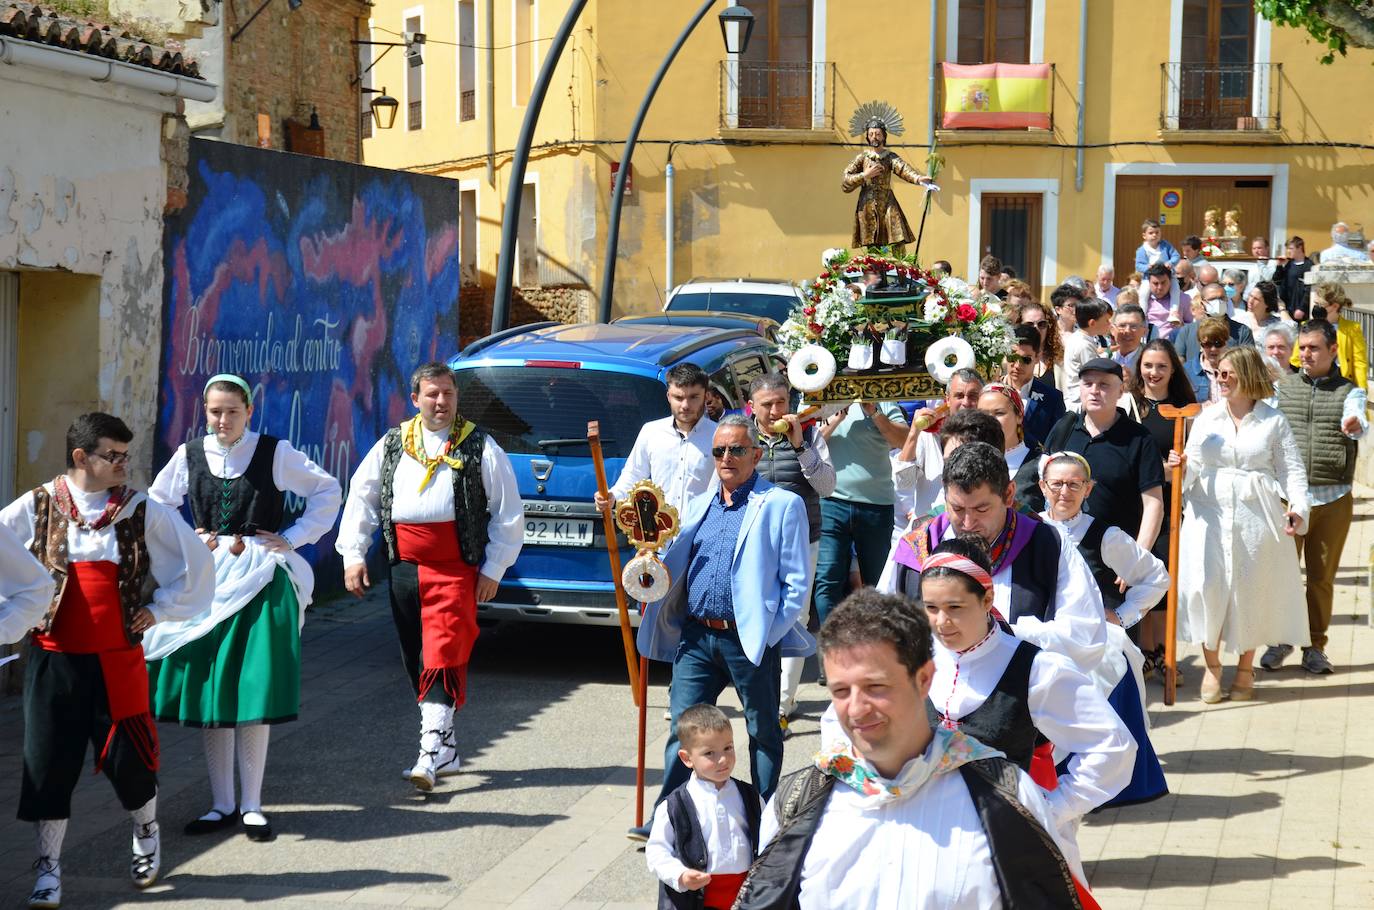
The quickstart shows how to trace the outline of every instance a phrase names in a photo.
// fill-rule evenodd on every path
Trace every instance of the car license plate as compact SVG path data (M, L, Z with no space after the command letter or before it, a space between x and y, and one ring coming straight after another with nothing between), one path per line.
M593 545L593 520L564 519L549 517L527 517L524 532L524 544L575 546L589 547Z

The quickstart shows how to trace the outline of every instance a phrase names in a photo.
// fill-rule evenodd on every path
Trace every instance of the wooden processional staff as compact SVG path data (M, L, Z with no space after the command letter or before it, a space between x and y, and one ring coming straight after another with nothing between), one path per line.
M1179 539L1184 465L1172 468L1170 510L1168 518L1170 530L1168 564L1170 580L1166 609L1165 656L1164 682L1165 686L1164 703L1169 706L1175 704L1176 686L1178 585ZM1182 453L1184 446L1186 421L1200 413L1202 405L1194 403L1183 407L1161 404L1158 408L1159 415L1174 422L1174 451Z

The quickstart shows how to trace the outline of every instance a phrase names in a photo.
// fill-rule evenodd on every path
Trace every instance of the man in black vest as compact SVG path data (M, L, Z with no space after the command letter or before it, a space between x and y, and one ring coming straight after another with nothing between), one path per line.
M762 816L760 842L764 847L734 905L741 910L816 910L918 906L1080 908L1082 869L1074 846L1060 841L1042 793L1025 772L971 737L943 726L932 728L925 707L935 671L930 626L924 610L910 600L866 590L855 593L830 614L820 632L820 646L835 712L845 737L828 743L812 764L787 776Z
M1015 636L1071 658L1082 672L1089 673L1100 663L1106 648L1105 616L1101 596L1090 570L1076 548L1064 546L1063 536L1051 527L1014 509L1016 490L1002 451L985 442L968 442L953 451L944 464L944 492L946 511L907 533L897 544L878 590L900 594L920 603L919 576L926 557L944 540L967 533L982 538L993 561L994 607L1010 624Z
M820 541L820 499L834 493L836 477L826 441L816 425L804 428L791 407L791 389L786 379L777 372L758 377L751 385L749 400L758 429L762 457L756 469L761 476L778 486L801 497L806 507L808 522L809 562L813 586ZM805 658L787 657L782 660L780 724L786 733L789 718L793 711ZM804 626L809 618L810 591L807 592L808 605L800 621ZM775 433L773 425L780 422L788 424L785 432Z
M446 364L435 362L423 365L413 374L411 401L420 414L387 432L373 447L353 474L336 544L345 564L345 588L360 598L370 585L365 559L375 530L382 529L389 565L391 604L405 668L421 706L422 729L418 759L403 775L420 791L432 790L437 777L458 772L460 763L453 732L453 714L466 701L468 661L477 636L476 605L492 599L505 572L514 564L523 543L523 503L506 453L485 433L459 415L455 376Z
M1306 597L1311 645L1303 649L1302 667L1312 674L1326 674L1334 671L1325 651L1333 604L1334 580L1353 514L1353 481L1358 451L1357 441L1367 432L1366 392L1344 377L1337 363L1337 329L1327 320L1313 319L1302 325L1297 343L1301 372L1282 376L1277 385L1278 407L1290 423L1307 471L1308 497L1311 508L1305 535L1296 538L1299 556L1307 565ZM1266 670L1277 670L1294 648L1290 643L1270 646L1259 661Z

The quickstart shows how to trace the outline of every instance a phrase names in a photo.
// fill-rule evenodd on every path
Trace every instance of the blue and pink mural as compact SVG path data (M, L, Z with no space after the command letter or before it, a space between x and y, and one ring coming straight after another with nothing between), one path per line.
M459 282L457 185L454 181L205 140L191 140L189 205L166 220L164 243L166 273L163 351L155 468L165 463L179 444L205 432L200 394L207 378L219 372L236 372L255 387L252 429L285 438L344 483L378 437L410 412L408 376L419 362L450 357L457 350ZM332 534L304 556L315 564L321 592L342 586Z

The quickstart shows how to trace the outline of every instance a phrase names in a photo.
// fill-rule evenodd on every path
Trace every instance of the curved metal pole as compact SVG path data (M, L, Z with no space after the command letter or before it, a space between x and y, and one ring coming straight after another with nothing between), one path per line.
M535 127L555 68L580 14L588 0L572 0L558 31L551 42L527 104L527 108L511 163L510 180L503 217L502 235L493 303L491 329L494 334L507 327L513 283L514 257L524 180ZM489 119L495 112L487 111Z
M603 269L603 278L600 298L598 304L598 321L604 323L610 321L624 186L629 173L633 152L649 107L670 66L692 32L717 0L705 0L695 15L683 30L656 73L643 99L624 146L613 191L608 221L606 254Z

